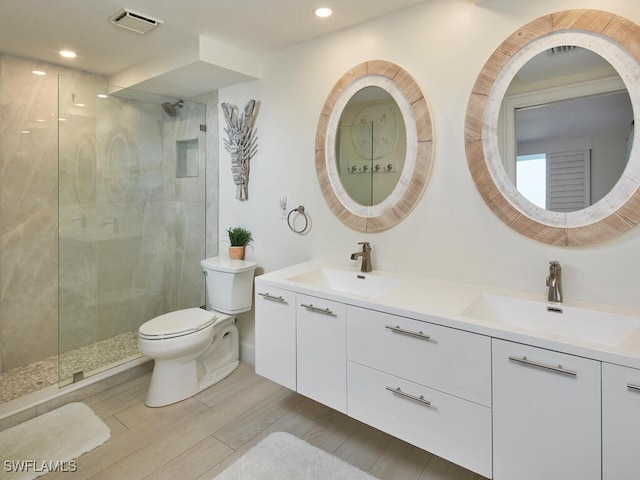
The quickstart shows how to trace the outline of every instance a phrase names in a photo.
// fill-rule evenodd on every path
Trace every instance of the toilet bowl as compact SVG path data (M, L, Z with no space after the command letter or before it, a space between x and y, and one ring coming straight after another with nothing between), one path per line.
M150 386L145 403L151 407L163 406L186 399L222 380L237 368L239 361L239 337L234 315L251 309L253 277L256 263L215 257L201 261L205 276L209 310L195 307L167 313L147 321L138 329L138 347L141 354L155 360Z

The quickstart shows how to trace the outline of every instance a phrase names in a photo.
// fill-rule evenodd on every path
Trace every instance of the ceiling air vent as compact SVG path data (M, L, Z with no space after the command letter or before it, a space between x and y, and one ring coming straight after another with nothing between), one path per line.
M109 19L110 23L123 28L134 31L141 34L145 34L152 30L161 24L163 22L126 9L116 14Z

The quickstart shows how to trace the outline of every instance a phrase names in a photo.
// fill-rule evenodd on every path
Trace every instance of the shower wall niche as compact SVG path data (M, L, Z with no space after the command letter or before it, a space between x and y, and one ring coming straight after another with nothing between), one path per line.
M195 177L199 177L199 155L200 149L197 138L192 140L176 141L176 178Z

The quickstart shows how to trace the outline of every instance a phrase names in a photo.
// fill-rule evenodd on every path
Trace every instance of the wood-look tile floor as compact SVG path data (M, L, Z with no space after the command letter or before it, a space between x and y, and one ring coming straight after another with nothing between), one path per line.
M118 385L84 400L111 429L111 438L104 444L76 459L78 471L71 473L52 473L39 478L49 480L57 478L115 480L158 480L169 479L192 480L210 480L270 433L280 431L288 432L383 480L484 480L480 476L359 422L255 374L252 365L241 363L237 370L221 382L193 397L173 405L160 408L149 408L143 405L151 374Z

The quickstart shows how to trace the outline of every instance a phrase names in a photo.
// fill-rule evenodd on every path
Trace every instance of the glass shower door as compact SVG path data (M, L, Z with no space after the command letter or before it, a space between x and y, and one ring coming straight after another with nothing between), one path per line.
M175 309L201 305L204 287L199 262L205 255L205 105L185 101L175 116L169 116L161 106L165 98L60 76L59 85L59 384L65 385L139 357L137 346L137 328L151 318Z

